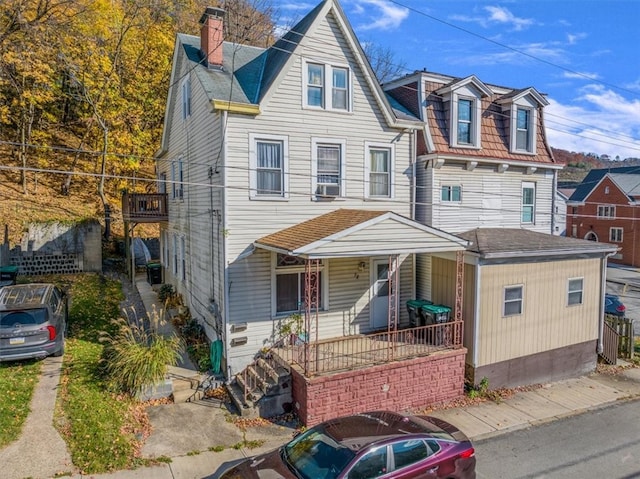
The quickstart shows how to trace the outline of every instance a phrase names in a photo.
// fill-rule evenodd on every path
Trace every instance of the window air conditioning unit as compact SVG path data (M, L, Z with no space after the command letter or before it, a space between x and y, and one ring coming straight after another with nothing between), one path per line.
M317 193L316 193L318 197L327 198L331 198L338 197L340 193L340 189L339 185L331 184L319 184L317 188Z

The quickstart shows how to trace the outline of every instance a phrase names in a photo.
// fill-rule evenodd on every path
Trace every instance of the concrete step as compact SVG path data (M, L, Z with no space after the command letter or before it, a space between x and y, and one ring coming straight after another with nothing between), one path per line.
M173 393L174 403L189 402L194 402L203 399L204 395L203 390L184 389L182 390L174 390Z

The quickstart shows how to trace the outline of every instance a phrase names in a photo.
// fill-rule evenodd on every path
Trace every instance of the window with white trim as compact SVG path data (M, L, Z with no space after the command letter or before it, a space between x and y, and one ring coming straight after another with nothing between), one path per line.
M615 206L613 205L598 205L597 212L597 216L601 218L610 218L612 219L616 217L615 214Z
M533 224L535 221L535 183L531 182L522 182L522 195L521 218L521 223Z
M348 67L340 66L317 62L305 62L306 72L305 91L304 106L329 110L347 111L351 111L351 75Z
M441 185L441 201L446 202L461 202L461 185Z
M275 199L288 197L288 138L284 136L250 134L250 194L251 198Z
M186 244L185 237L181 235L180 240L180 277L183 281L186 280Z
M183 175L183 160L181 156L178 160L172 160L171 165L171 172L172 194L172 199L182 199L184 194L183 185L184 176Z
M158 192L162 194L166 194L167 192L167 186L166 188L167 180L167 176L166 172L162 172L159 176L158 183Z
M276 314L286 314L300 311L304 309L305 291L305 260L302 258L280 254L276 254L275 281L275 310ZM318 280L319 303L322 310L324 302L323 293L324 289L323 284L323 267L321 264Z
M394 145L365 142L365 169L364 188L365 198L392 198L394 195L393 180L393 174L395 159L395 150Z
M345 196L345 159L346 140L341 140L318 138L312 138L312 182L313 194L318 198L338 197Z
M517 108L516 113L516 150L530 152L531 150L532 137L531 118L532 117L531 110L526 108Z
M503 316L509 316L518 315L522 314L523 310L523 285L518 285L516 286L509 286L504 288Z
M619 227L611 227L610 230L609 240L610 242L621 243L623 242L623 228Z
M570 278L568 281L568 288L567 305L578 305L583 303L583 286L584 278Z
M173 236L173 269L172 267L174 276L177 276L178 274L179 257L178 256L179 252L178 245L178 235L174 233Z
M185 120L191 116L191 86L190 77L188 76L181 82L181 89L182 111L182 119Z
M473 113L474 105L474 101L466 98L459 98L457 104L457 145L473 145L474 131L475 126L473 121L474 117Z

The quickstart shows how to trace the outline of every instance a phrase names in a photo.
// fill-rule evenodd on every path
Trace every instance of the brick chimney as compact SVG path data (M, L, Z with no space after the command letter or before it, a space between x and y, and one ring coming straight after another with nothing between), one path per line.
M201 28L201 50L205 58L207 67L212 68L221 68L223 63L223 48L222 44L224 40L223 28L224 24L224 17L225 11L219 8L207 7L200 20Z

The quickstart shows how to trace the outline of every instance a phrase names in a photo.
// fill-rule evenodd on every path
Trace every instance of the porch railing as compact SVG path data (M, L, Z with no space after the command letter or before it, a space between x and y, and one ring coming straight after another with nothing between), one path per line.
M148 222L153 222L166 221L168 218L168 211L167 194L155 193L156 194L140 193L124 193L122 199L122 213L124 221L131 221L143 223Z
M398 360L428 355L440 351L462 348L463 338L463 321L453 321L444 323L395 331L328 339L310 343L295 338L289 342L273 349L282 359L291 364L296 364L309 376L363 367Z

